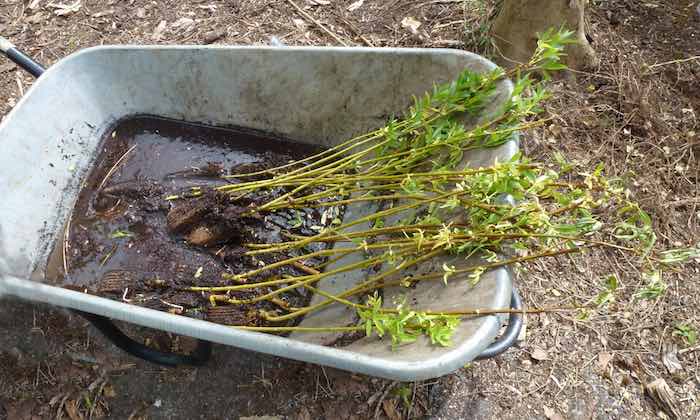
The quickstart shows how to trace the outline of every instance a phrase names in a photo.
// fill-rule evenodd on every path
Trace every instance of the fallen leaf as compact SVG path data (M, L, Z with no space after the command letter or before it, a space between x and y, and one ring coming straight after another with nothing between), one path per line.
M401 22L402 27L406 28L407 29L416 36L418 34L418 30L422 24L421 22L412 17L405 17Z
M296 420L313 420L309 411L306 407L302 407L297 416Z
M447 39L443 40L437 40L433 41L433 44L437 46L444 47L456 47L462 45L463 45L463 41L458 40L454 40Z
M548 355L546 351L540 347L534 346L532 351L530 355L532 359L539 361L547 360L548 359Z
M187 30L191 28L194 24L196 22L192 19L183 17L184 18L180 18L171 24L171 27L177 29Z
M67 400L64 406L66 412L70 418L72 420L83 420L83 417L78 410L75 401L71 400Z
M369 406L373 406L375 401L382 395L382 391L381 390L374 393L374 394L370 396L366 403Z
M608 366L613 359L614 358L614 354L607 352L601 352L598 356L598 365L601 371L606 371Z
M152 35L152 39L156 41L160 40L166 27L167 23L165 20L161 20L160 22L155 29Z
M298 19L296 18L292 20L294 24L298 29L303 31L306 30L307 26L306 21L302 20L304 19Z
M49 402L49 406L53 407L56 404L62 399L64 395L62 394L58 394L51 398L51 399Z
M93 18L97 18L114 14L115 10L113 9L107 9L93 14L92 16Z
M521 342L527 339L528 335L528 318L525 314L523 317L523 324L521 329L518 335L517 340L519 342Z
M16 65L13 63L7 63L0 65L0 74L10 71L12 71L16 69Z
M664 341L662 344L661 351L662 361L664 365L667 369L670 374L674 375L678 372L683 370L683 366L678 358L678 347L674 342L670 341Z
M664 379L660 378L645 385L645 390L658 406L663 411L672 418L678 419L682 418L678 407L678 403L675 398L673 392Z
M208 32L204 34L203 40L205 44L210 44L220 39L226 35L226 30L224 29L219 29L217 30L213 30Z
M396 407L396 400L383 400L382 405L383 410L387 417L391 420L401 420L402 417L398 411Z
M72 4L63 4L51 3L47 6L54 8L54 13L58 16L64 16L69 15L75 13L79 11L82 5L80 0L78 0Z
M549 420L564 420L562 416L555 410L547 406L543 406L543 409L545 417Z
M132 363L125 363L127 364L118 365L109 370L109 372L120 372L132 369L136 367L136 365Z
M44 21L45 17L43 13L39 12L38 12L33 15L26 17L25 20L28 23L34 24L35 23L40 23Z
M363 6L364 2L364 0L358 0L348 6L347 9L348 11L352 12L358 9Z
M116 397L116 393L111 385L105 385L103 388L103 389L102 393L105 398L112 398Z
M7 419L31 419L33 415L33 411L36 407L36 402L30 399L20 402L15 404L17 405L9 404L5 406Z

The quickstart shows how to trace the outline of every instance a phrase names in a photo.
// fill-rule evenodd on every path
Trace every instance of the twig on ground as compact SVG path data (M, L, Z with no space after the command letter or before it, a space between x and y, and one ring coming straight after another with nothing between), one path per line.
M375 411L373 417L375 420L379 418L380 413L383 402L386 398L393 388L395 388L398 383L397 381L392 381L391 383L387 385L384 391L378 401L376 405Z
M431 1L425 2L418 5L417 7L423 7L427 5L437 4L441 4L460 3L464 1L462 0L433 0Z
M415 402L417 387L417 382L414 382L413 385L412 390L412 394L410 402L410 404L407 410L406 419L410 419L413 409Z
M354 33L368 46L371 47L375 47L375 46L368 38L364 36L361 32L353 23L346 19L342 18L341 19L351 30Z
M693 56L688 58L682 59L672 60L664 62L654 64L648 67L649 70L655 68L664 66L672 64L677 64L696 60L700 59L700 55L698 56Z
M691 198L685 199L669 202L669 205L673 207L677 207L682 206L693 204L699 204L700 202L700 197L693 197Z
M679 350L678 353L678 354L682 355L687 353L694 352L700 350L700 345L695 346Z
M331 31L305 11L301 8L292 0L287 0L287 2L291 4L298 12L300 14L305 18L314 24L330 36L336 41L342 45L347 47L348 45L344 40L337 35Z

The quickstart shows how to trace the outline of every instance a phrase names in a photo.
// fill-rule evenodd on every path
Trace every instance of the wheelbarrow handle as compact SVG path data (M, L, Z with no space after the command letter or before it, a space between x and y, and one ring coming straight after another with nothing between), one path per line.
M19 66L33 76L37 78L45 71L44 67L19 50L8 40L0 35L0 51Z

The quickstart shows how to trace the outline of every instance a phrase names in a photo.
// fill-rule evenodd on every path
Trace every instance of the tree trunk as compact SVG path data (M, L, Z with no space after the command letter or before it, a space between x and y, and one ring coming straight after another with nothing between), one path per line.
M569 45L566 50L567 56L564 61L570 68L579 69L597 65L597 59L595 53L586 37L584 20L586 0L504 0L502 8L495 20L492 29L492 35L502 57L503 64L507 66L514 64L513 62L527 62L536 48L537 40L537 33L541 33L552 27L557 29L563 26L570 30L575 31L576 44Z

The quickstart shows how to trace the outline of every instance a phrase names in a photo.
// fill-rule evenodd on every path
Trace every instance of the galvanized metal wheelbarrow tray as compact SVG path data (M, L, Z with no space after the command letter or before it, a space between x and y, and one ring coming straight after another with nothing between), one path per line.
M283 47L109 46L86 49L61 60L46 71L0 37L2 51L24 68L39 78L0 125L0 296L43 302L79 311L120 347L140 357L163 364L201 363L209 356L209 341L380 377L406 381L440 377L476 358L494 356L512 345L522 324L521 315L511 315L507 331L495 342L505 317L493 315L464 319L451 347L437 347L424 340L392 350L388 339L366 338L342 348L323 345L328 336L297 334L286 337L239 330L230 327L126 304L54 286L44 278L49 251L62 238L63 228L71 212L81 185L95 159L105 133L121 118L142 114L221 126L234 125L274 132L283 136L329 146L384 124L389 115L401 113L410 104L412 95L421 95L436 83L450 80L465 68L487 72L495 65L480 56L455 50ZM418 289L412 297L427 306L439 302L443 308L488 308L521 307L508 270L504 268L487 272L473 289L465 282L438 283ZM200 353L190 357L157 353L121 334L109 318L201 339ZM515 139L500 148L473 152L466 157L470 166L485 166L511 157L518 150ZM302 325L314 325L352 319L332 307L305 319ZM328 279L325 287L353 284L365 278L360 271ZM491 109L497 107L513 86L503 80ZM348 208L345 218L365 210Z

